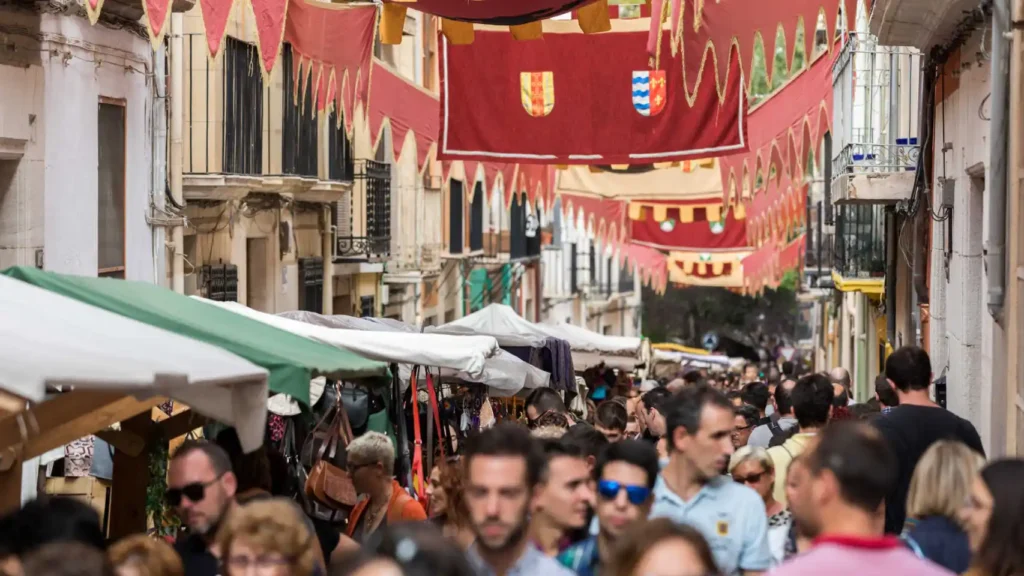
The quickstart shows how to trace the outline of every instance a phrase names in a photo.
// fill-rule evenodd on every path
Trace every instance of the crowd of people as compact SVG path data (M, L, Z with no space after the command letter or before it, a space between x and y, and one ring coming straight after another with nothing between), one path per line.
M346 470L360 498L343 526L308 515L275 480L265 457L242 453L231 439L187 440L170 459L165 497L188 530L173 543L141 534L108 544L95 511L76 501L59 497L37 500L0 519L0 573L11 576L244 576L398 576L724 576L769 573L781 576L879 574L1018 576L1024 575L1024 482L1024 460L1006 459L987 463L979 435L971 424L931 401L932 369L926 351L907 346L891 354L870 398L855 402L849 371L799 374L791 363L746 366L742 374L720 375L691 372L672 382L613 387L582 418L568 410L561 394L538 388L526 399L525 422L505 421L470 436L428 473L425 503L395 480L395 447L386 435L369 431L348 445Z

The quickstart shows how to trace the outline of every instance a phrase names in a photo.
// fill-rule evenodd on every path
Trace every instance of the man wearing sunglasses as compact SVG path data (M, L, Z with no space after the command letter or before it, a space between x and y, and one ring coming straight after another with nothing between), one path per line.
M175 453L168 467L168 485L165 495L168 504L174 508L184 525L188 527L189 533L178 540L175 547L183 562L185 575L193 576L218 576L218 559L210 552L210 547L222 522L233 507L238 483L233 471L230 458L225 450L212 442L202 441L186 441Z
M593 474L597 482L597 499L595 510L599 525L599 531L597 535L572 546L558 557L561 562L580 576L597 576L608 573L601 568L606 565L617 540L647 518L653 501L652 496L659 469L657 452L650 443L636 440L625 440L607 446L599 457Z

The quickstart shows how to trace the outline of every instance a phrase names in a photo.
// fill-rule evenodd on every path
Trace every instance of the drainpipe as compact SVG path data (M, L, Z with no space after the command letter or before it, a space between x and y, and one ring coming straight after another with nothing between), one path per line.
M177 204L184 205L183 190L183 96L184 55L183 42L183 13L171 13L171 74L170 78L171 100L171 142L169 169L171 196ZM173 255L172 266L172 289L179 294L184 294L184 253L183 226L177 225L172 228L171 250Z
M990 141L990 192L985 210L989 222L987 238L985 244L985 264L989 278L987 302L989 312L997 322L1002 322L1005 293L1005 262L1004 249L1006 240L1007 180L1007 155L1008 133L1007 110L1009 102L1009 86L1007 79L1009 72L1009 37L1010 33L1009 0L995 0L992 5L992 41L990 71L991 102Z
M323 294L322 315L333 315L334 281L333 245L334 239L331 211L334 207L330 204L324 204L321 215L322 221L321 236L322 246L321 246L323 265Z
M897 322L897 263L898 253L897 246L898 238L896 232L897 227L895 213L892 208L887 207L885 211L886 253L887 268L885 275L885 302L886 324L886 336L889 343L895 350L897 346L896 338Z
M152 129L151 138L151 155L152 159L150 201L153 208L165 209L166 201L167 173L167 84L166 50L163 44L154 52L153 61L154 78L153 87L153 106L151 112ZM153 277L153 284L162 286L166 278L166 261L161 259L160 247L166 243L166 232L155 223L150 223L151 229Z

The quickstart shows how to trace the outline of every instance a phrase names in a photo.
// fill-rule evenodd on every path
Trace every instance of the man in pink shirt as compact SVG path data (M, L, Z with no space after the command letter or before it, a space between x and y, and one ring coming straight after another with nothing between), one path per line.
M814 538L813 547L805 553L791 559L770 573L774 576L797 576L812 575L847 576L912 574L916 576L949 576L951 572L915 555L896 537L883 535L883 526L879 512L885 497L896 480L896 462L881 434L869 425L853 421L830 423L801 456L806 473L796 474L792 477L790 506L795 520L803 532Z

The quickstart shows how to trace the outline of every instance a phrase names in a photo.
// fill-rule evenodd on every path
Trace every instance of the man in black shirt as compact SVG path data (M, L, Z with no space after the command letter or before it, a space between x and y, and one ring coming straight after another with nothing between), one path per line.
M917 464L923 454L934 442L947 439L961 442L984 456L984 449L975 427L968 421L942 408L931 401L928 390L931 383L932 369L927 352L917 347L908 346L899 349L890 356L886 363L885 376L895 389L900 404L874 421L896 456L899 478L886 497L885 533L897 534L902 531L906 514L906 503L910 480Z
M185 575L191 576L218 576L218 559L210 552L210 547L220 525L235 504L235 496L238 483L233 471L230 458L225 450L210 441L186 441L175 453L169 465L166 498L169 504L175 508L181 520L189 528L189 533L178 540L174 546L183 561Z

